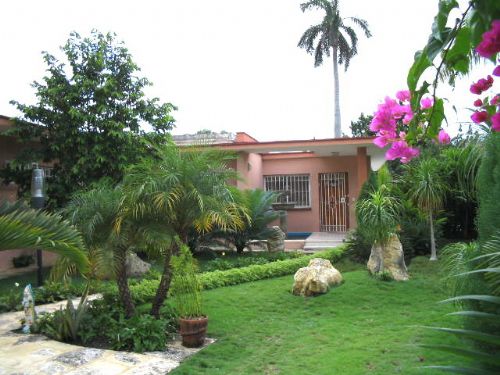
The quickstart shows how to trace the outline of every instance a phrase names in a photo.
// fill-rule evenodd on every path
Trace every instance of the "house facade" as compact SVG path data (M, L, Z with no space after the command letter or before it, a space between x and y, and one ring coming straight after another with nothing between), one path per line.
M288 233L334 232L343 233L356 227L355 206L362 185L367 180L370 169L378 169L384 161L383 152L372 144L372 137L362 138L347 138L260 142L245 133L237 133L233 141L212 146L224 150L237 152L237 159L230 165L243 177L234 183L239 189L258 188L275 191L280 194L279 202L287 203L288 225Z

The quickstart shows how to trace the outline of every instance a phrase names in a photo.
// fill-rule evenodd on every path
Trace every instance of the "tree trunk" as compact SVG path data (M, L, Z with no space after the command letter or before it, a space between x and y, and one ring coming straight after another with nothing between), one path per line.
M435 243L434 228L433 221L433 217L432 210L429 211L430 232L431 255L431 256L430 260L433 261L437 260L437 256Z
M338 53L336 48L333 48L333 67L335 91L334 92L334 104L335 102L334 109L335 113L334 132L334 137L339 139L342 135L341 126L340 101L339 98L340 94L339 83L338 60Z
M126 261L127 249L121 249L117 250L121 253L118 258L118 265L116 274L116 278L120 299L125 309L125 315L127 319L133 316L135 312L135 308L129 288L126 267Z
M165 256L162 276L155 296L153 302L150 314L157 319L161 318L160 317L160 310L164 302L167 297L171 282L172 278L172 270L170 262L173 253L177 254L178 250L178 246L175 240Z

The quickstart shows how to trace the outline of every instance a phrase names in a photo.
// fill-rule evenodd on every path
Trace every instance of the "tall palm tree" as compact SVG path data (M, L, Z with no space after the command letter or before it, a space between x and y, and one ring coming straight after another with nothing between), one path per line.
M187 244L190 231L194 230L200 233L205 233L216 227L223 230L232 227L242 227L241 209L233 200L227 181L236 178L235 172L226 166L232 156L207 148L181 149L172 144L157 147L154 158L144 159L138 164L129 169L124 180L126 214L133 215L138 221L146 217L157 217L166 232L176 238L164 253L163 273L152 305L151 314L157 317L169 290L172 277L171 256L177 254L181 245Z
M367 38L371 37L371 33L368 27L367 21L354 17L350 17L344 18L339 15L339 0L311 0L300 5L302 11L304 12L309 9L314 8L323 10L326 14L320 24L312 26L304 32L298 44L299 48L304 48L309 53L314 55L315 63L315 67L320 66L323 62L323 55L330 56L330 49L332 49L333 64L335 91L335 137L341 137L341 120L339 100L339 84L338 65L344 64L346 70L348 69L351 58L358 53L357 49L358 37L352 27L343 22L348 20L361 29Z
M0 202L0 251L19 248L41 249L53 252L65 259L76 268L79 272L83 273L87 271L88 267L88 260L84 250L84 245L80 233L72 226L58 215L32 209L19 202L12 204L5 202Z
M409 183L409 188L408 192L409 196L419 208L423 210L428 214L429 220L430 230L431 260L437 260L434 229L434 212L442 206L447 189L439 162L436 158L430 157L418 160L406 166L408 174L407 179Z

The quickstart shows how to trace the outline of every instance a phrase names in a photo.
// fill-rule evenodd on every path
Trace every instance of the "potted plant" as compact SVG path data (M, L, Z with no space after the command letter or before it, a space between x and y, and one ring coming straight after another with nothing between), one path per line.
M208 317L202 312L201 286L196 276L196 267L191 253L189 249L186 245L182 245L179 254L172 258L172 265L174 273L172 284L172 291L174 303L177 309L179 316L180 335L182 336L182 345L186 347L197 347L202 346L205 340L208 322Z

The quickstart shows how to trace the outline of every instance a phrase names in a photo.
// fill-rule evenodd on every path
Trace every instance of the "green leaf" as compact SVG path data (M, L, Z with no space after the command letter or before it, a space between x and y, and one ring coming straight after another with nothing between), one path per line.
M445 303L452 302L470 300L480 301L492 303L496 304L500 304L500 297L498 297L490 295L463 295L451 298L441 301L441 303Z
M429 120L429 124L427 130L427 134L430 139L435 138L438 134L441 127L442 122L445 118L443 99L438 99L434 104L433 108L431 110L431 114Z
M413 93L416 89L417 84L421 76L426 69L432 65L432 62L429 60L427 50L425 49L422 51L418 51L415 55L414 63L410 69L407 78L407 83L410 90Z
M448 67L457 71L461 73L467 73L469 69L469 53L472 47L471 38L471 31L469 27L463 26L457 33L455 40L453 45L446 55L446 63Z
M473 359L479 362L486 363L497 366L500 366L500 357L483 352L475 351L454 346L446 345L418 345L425 348L436 349L442 351Z
M496 345L500 345L500 336L496 335L489 334L478 331L471 330L457 329L437 327L423 327L425 328L438 331L454 334L458 336L475 340Z
M441 37L443 32L445 29L448 18L450 13L452 9L460 7L456 0L441 0L439 2L438 13L434 19L432 27L432 36L438 40L445 41Z
M453 312L446 315L455 316L465 316L470 317L477 318L500 319L500 315L489 313L478 311L456 311L458 312Z
M431 369L435 369L440 370L446 372L473 375L497 375L497 372L493 372L481 369L482 370L471 368L466 368L455 366L424 366L421 368Z

